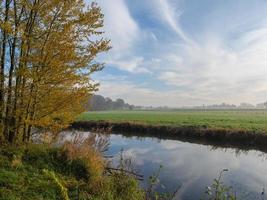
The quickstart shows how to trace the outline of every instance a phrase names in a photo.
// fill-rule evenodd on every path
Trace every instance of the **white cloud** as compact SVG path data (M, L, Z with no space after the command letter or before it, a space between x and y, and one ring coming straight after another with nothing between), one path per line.
M100 91L103 95L115 98L124 98L129 102L137 105L172 106L194 105L225 102L238 104L245 101L253 103L258 103L267 99L267 93L267 25L265 21L247 14L233 13L226 11L221 13L230 15L217 17L216 10L212 12L216 17L207 13L206 20L211 26L206 25L202 27L204 30L188 33L181 25L181 21L185 15L187 10L178 9L179 3L168 0L146 0L144 4L148 15L157 23L161 22L159 33L149 29L150 24L140 26L137 19L133 18L125 0L98 0L106 16L105 21L107 34L112 40L113 49L103 58L107 64L132 73L146 73L153 77L153 81L158 80L157 84L167 88L164 91L149 87L145 87L143 83L137 83L129 76L123 79L103 80ZM180 38L170 38L169 30L177 34ZM161 27L165 24L171 29L166 31ZM219 21L226 24L217 25ZM234 16L231 22L231 15ZM142 2L137 4L142 6Z
M267 61L266 57L267 53L267 29L264 27L246 33L238 39L233 41L232 45L234 48L224 45L222 41L215 41L210 39L203 45L193 46L187 45L187 47L179 50L182 54L177 53L177 57L173 56L172 61L175 63L165 71L161 72L159 79L165 83L174 86L187 88L189 93L192 91L201 98L213 97L217 101L229 101L235 103L242 101L249 101L256 103L262 100L263 101L266 96L260 93L267 93Z
M106 81L102 82L100 90L102 94L116 98L121 97L126 99L127 101L136 105L171 106L189 106L194 105L219 103L223 102L239 104L240 102L244 102L258 103L266 100L267 88L267 72L266 68L267 64L265 58L267 54L267 40L260 39L259 42L249 43L244 42L244 38L242 37L236 43L240 46L242 40L242 49L234 50L226 46L219 42L207 42L205 46L188 46L184 49L182 54L178 54L163 55L159 58L151 61L149 70L153 71L159 82L172 86L173 89L162 91L156 89L152 89L148 87L128 81L116 81L112 82ZM159 66L165 66L162 68Z
M107 63L115 66L121 70L124 70L133 73L149 73L151 72L147 69L143 67L144 62L144 58L143 57L133 56L131 57L123 57L122 59L110 58L107 60L106 61Z
M105 31L108 37L110 38L112 42L113 50L111 51L115 51L119 53L124 51L127 50L132 47L137 39L140 32L138 25L132 17L127 6L124 1L125 0L99 0L97 1L103 10L105 17L104 23L105 27Z
M194 44L194 43L184 32L180 26L179 21L179 19L182 14L182 12L177 9L175 9L175 6L169 4L168 0L154 0L156 5L156 6L154 7L158 9L158 13L157 13L163 21L167 23L185 42L192 44Z
M141 37L139 36L144 34L140 29L138 25L131 15L129 10L124 0L99 0L97 1L103 10L103 12L105 15L104 27L107 37L111 39L112 49L104 59L104 63L114 65L120 69L123 70L135 73L147 72L148 71L139 66L141 66L143 59L141 56L133 56L134 47Z

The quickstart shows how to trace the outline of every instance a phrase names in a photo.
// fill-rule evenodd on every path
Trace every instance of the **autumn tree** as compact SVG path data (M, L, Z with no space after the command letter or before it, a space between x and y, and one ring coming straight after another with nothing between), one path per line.
M84 0L5 0L0 3L0 116L0 133L1 139L10 143L19 142L26 142L30 140L34 128L56 132L65 127L82 111L84 103L90 94L96 90L98 85L94 84L90 77L91 74L102 69L104 64L96 62L96 57L99 53L109 51L109 40L103 38L103 15L98 5L94 3L86 7Z

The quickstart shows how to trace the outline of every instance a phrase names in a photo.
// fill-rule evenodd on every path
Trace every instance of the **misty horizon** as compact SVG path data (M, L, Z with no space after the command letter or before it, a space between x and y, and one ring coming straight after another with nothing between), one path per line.
M89 105L92 104L88 108L89 111L93 110L103 110L95 107L103 106L102 103L106 101L107 104L116 104L116 102L121 102L118 104L122 104L120 108L114 110L127 109L125 110L134 109L141 109L150 108L155 109L160 108L165 109L163 108L170 109L184 109L197 108L201 109L203 108L207 108L232 109L251 109L255 108L260 109L266 109L267 107L267 101L263 102L260 102L256 104L252 104L248 102L242 102L238 104L232 104L225 102L223 102L215 104L205 104L193 106L191 106L171 107L167 105L163 106L154 106L150 105L148 106L142 105L138 105L130 104L125 100L121 98L111 98L109 97L96 94L90 99L89 104ZM108 109L102 109L105 110L113 110L109 107Z

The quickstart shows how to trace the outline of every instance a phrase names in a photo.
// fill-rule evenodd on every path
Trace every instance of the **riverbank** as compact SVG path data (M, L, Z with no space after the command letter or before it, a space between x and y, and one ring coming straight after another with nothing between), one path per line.
M267 134L262 132L258 132L246 130L220 129L204 127L192 126L185 126L177 127L161 125L152 125L136 123L124 122L95 121L77 121L72 124L70 128L78 130L95 131L111 132L126 135L133 136L156 137L160 139L174 139L191 142L197 143L214 145L224 147L236 147L242 149L255 149L263 151L267 151Z
M17 199L30 200L45 199L54 200L59 199L63 200L80 199L93 199L98 200L102 199L115 200L130 200L134 199L139 200L144 200L144 190L139 186L139 182L133 177L126 174L114 172L108 175L105 171L104 162L99 154L86 146L86 148L75 149L73 145L69 144L62 148L56 148L49 145L37 144L32 144L25 146L12 146L0 147L0 200L12 200Z
M167 111L108 111L86 112L81 114L77 119L77 121L104 121L120 123L127 123L125 122L157 126L180 127L199 127L211 129L241 130L258 133L262 133L267 132L267 110L197 110L181 109L183 110Z

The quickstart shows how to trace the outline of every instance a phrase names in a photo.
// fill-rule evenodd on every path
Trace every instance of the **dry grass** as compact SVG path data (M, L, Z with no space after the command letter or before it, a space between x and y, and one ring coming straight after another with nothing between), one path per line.
M11 162L11 167L17 169L21 166L22 166L22 160L20 156L14 156Z
M73 161L78 159L83 161L87 172L90 177L90 179L94 179L94 180L102 176L103 175L106 164L106 163L102 156L101 152L105 150L107 142L101 137L96 136L98 135L92 134L85 138L84 137L84 136L80 134L75 134L75 135L71 141L67 141L63 146L63 151L69 161Z

